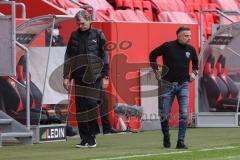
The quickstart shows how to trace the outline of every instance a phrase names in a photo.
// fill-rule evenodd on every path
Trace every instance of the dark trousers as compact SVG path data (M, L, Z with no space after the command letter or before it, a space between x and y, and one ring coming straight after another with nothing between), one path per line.
M75 100L76 104L76 117L78 122L78 126L80 137L83 141L83 139L87 140L89 137L94 136L100 132L98 124L98 116L97 112L98 110L97 108L98 102L100 98L100 88L101 84L100 80L95 82L94 84L87 84L80 81L76 80L75 94L76 94Z
M111 127L109 117L108 101L108 100L105 93L104 92L103 90L100 95L101 99L101 101L99 101L99 109L101 118L102 126L103 131L106 131L111 129Z

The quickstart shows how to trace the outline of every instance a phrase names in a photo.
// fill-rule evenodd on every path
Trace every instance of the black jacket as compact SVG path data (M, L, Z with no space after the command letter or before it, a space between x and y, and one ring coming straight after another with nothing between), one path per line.
M163 64L168 68L168 72L162 78L165 80L172 82L184 82L189 81L190 76L189 75L189 67L190 59L192 62L192 70L198 70L198 58L195 50L194 47L188 44L183 45L181 44L176 40L174 41L167 42L156 48L150 53L149 58L151 65L151 66L154 70L158 69L158 66L156 61L158 56L163 56Z
M82 79L82 77L85 82L92 83L96 81L96 80L105 76L108 76L109 65L108 58L108 54L106 48L106 40L103 32L100 30L93 28L88 29L90 30L84 31L77 30L73 32L72 33L68 43L65 55L64 70L63 77L66 78ZM83 69L84 67L84 71L83 73Z

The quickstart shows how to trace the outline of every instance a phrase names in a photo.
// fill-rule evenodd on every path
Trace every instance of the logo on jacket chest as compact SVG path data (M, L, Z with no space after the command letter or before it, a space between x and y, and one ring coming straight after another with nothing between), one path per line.
M190 52L186 51L188 52L185 52L186 58L189 58L190 56Z

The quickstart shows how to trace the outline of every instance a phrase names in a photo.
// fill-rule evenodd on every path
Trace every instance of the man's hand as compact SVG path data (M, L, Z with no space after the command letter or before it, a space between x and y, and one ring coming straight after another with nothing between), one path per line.
M193 72L192 74L191 72L190 77L190 82L194 81L196 77Z
M195 80L198 73L198 71L193 71L190 75L190 82L194 81Z
M108 87L109 83L109 78L108 77L104 77L102 80L102 88L105 89Z
M69 90L70 84L70 80L68 79L64 79L63 81L63 85L66 90Z
M154 70L155 76L157 80L161 80L161 71L159 70Z

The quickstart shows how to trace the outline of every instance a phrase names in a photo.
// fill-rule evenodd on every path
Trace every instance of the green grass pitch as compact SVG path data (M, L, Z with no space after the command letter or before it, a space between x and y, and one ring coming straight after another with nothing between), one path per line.
M122 134L117 134L105 136L99 135L97 137L97 148L85 149L75 148L75 144L79 143L79 137L70 138L65 142L58 142L28 145L21 145L17 144L5 145L0 148L0 160L123 160L127 159L132 160L240 160L240 128L191 128L187 129L186 142L189 148L188 150L175 150L177 133L177 129L171 129L171 138L172 146L169 150L162 147L162 136L161 131L148 131L136 133Z

